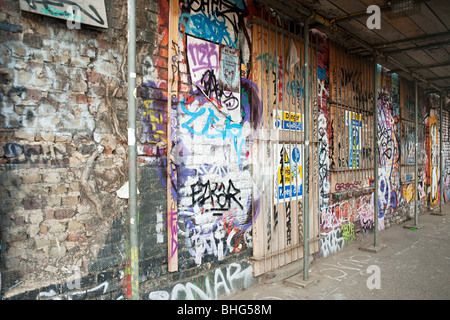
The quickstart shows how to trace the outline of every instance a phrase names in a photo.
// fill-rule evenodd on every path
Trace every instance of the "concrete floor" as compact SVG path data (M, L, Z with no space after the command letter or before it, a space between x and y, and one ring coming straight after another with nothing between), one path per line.
M304 288L295 284L302 281L302 272L283 280L268 284L261 284L227 297L234 300L341 300L366 299L381 300L388 299L403 300L417 299L421 300L436 299L450 299L450 214L450 204L445 204L443 208L444 216L434 215L427 213L419 216L419 230L415 231L403 227L414 224L412 220L390 228L379 233L379 244L387 246L375 254L359 250L362 245L373 243L373 234L369 235L349 245L339 252L324 258L316 259L310 266L310 285ZM375 278L377 269L379 273L379 288L373 288L377 283Z

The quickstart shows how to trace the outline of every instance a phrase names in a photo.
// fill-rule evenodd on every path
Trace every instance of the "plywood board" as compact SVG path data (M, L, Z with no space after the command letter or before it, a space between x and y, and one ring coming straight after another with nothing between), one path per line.
M176 138L173 133L176 132L176 128L171 126L177 123L170 120L177 117L178 87L178 31L179 9L179 0L170 0L169 37L168 90L168 107L167 135L168 139L167 152L168 161L167 162L167 225L168 247L168 272L174 272L178 270L178 239L177 235L178 224L177 220L178 216L177 191L177 170L174 157L172 151Z
M259 89L263 118L263 126L258 129L257 139L253 142L254 175L255 185L254 198L258 204L254 206L253 216L257 218L253 225L253 243L254 275L256 276L275 269L299 259L303 254L302 246L303 236L302 202L300 197L298 181L302 182L299 170L293 162L301 162L302 135L304 123L303 112L303 47L301 41L291 39L272 28L263 27L256 21L252 27L252 81ZM315 235L313 221L313 210L305 214L310 214L311 228L310 235ZM297 62L291 67L288 62L294 53L295 51L299 59L292 59ZM280 165L280 158L283 154L287 156L287 161ZM292 180L296 183L296 195L291 193L293 185ZM280 184L284 192L282 197L278 196ZM289 197L286 190L285 186L289 186ZM312 254L315 246L311 244ZM314 123L311 116L310 124Z
M440 21L442 21L447 29L450 29L450 7L446 1L431 1L427 3L427 6L432 12L434 14L438 17Z
M445 26L436 16L429 8L425 2L421 4L420 14L411 15L411 20L415 22L418 26L428 34L432 34L444 32L447 32L447 28Z

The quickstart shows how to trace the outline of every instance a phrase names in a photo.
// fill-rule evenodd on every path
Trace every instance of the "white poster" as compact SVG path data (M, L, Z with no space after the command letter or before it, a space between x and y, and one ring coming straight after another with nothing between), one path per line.
M43 0L19 0L20 8L21 10L65 20L69 20L83 24L104 28L108 28L108 25L104 0L79 0L75 1L63 0L55 0L51 1Z

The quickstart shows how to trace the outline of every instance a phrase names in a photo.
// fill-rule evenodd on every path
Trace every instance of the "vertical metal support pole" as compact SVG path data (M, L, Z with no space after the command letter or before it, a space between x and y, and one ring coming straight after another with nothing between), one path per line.
M443 119L442 115L443 101L443 94L441 91L440 96L440 103L439 124L439 140L440 138L439 145L440 151L439 156L440 154L439 165L439 170L440 188L440 192L439 211L441 215L442 213L442 205L444 197L443 180L444 173L443 170Z
M309 233L309 167L310 169L309 160L309 147L310 143L309 139L310 119L310 96L309 88L310 84L309 77L309 28L308 21L306 18L304 25L304 84L305 82L304 97L305 100L304 105L304 121L304 156L305 164L303 167L303 182L304 186L303 195L303 223L304 243L303 266L303 280L307 281L309 278L309 248L310 244Z
M378 247L378 228L379 208L379 204L378 197L379 199L378 190L379 190L378 173L379 160L378 155L379 155L378 146L378 136L377 132L378 128L378 106L377 78L378 70L377 66L376 57L374 57L373 66L374 70L373 79L373 94L374 102L373 100L374 116L374 125L373 129L374 145L374 247Z
M131 300L139 300L139 267L138 224L137 201L137 162L136 139L136 99L135 95L136 81L136 0L128 0L128 89L128 147L129 169L129 208L130 230L130 260L131 288Z
M414 226L418 226L418 171L418 159L417 155L418 139L418 83L416 79L414 84L415 96L415 143L414 147L415 153L414 163L415 173L415 196L414 217Z

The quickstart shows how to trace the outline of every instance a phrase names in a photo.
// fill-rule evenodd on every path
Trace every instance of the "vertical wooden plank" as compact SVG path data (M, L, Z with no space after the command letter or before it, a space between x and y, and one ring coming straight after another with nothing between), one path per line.
M336 46L334 42L330 40L329 45L329 88L330 116L332 137L329 137L329 149L331 153L330 169L338 169L338 146L337 125L336 121L338 120L336 117L337 87L336 60ZM335 171L331 171L330 176L330 193L334 192L334 180L337 174Z
M261 162L260 158L261 144L260 140L256 139L253 144L252 156L253 170L253 175L256 187L253 188L253 199L257 199L256 205L252 205L253 215L252 235L253 245L253 256L256 258L263 256L264 244L262 234L263 231L262 216L265 212L262 212L262 197L263 199L261 180L257 175L258 169L261 169ZM261 30L257 22L252 25L252 60L251 64L252 68L252 82L257 86L261 93L261 84L260 69L261 63L256 59L260 54L260 50L259 50L262 39L260 34ZM253 263L254 277L264 273L263 263L259 260L255 260L254 265Z
M167 146L167 224L168 246L168 272L174 272L178 270L178 257L177 218L177 170L173 156L172 149L176 143L175 131L176 127L172 122L176 123L178 94L178 32L179 10L179 0L170 0L169 17L169 34L168 89L168 112L167 135L168 139Z
M343 101L344 106L343 110L345 110L344 118L345 120L344 130L343 145L345 148L345 157L343 157L344 161L345 177L342 182L349 182L349 178L350 170L349 172L350 158L350 151L349 144L351 141L351 137L349 137L349 131L351 127L351 111L349 107L349 92L348 88L347 77L349 70L349 64L347 51L343 48L341 48L342 55L343 59L343 63L342 68L343 72L341 74L341 80L343 83L343 91L344 103Z
M277 54L277 41L272 27L267 27L267 46L264 46L263 52L268 57L270 62L265 66L264 81L266 85L267 98L264 104L264 110L268 110L265 116L267 116L267 120L270 139L269 143L271 147L268 151L270 158L274 157L272 161L271 180L268 189L277 189L279 184L278 175L278 164L281 158L281 149L278 140L283 133L282 131L280 136L278 131L271 131L271 125L270 120L271 113L276 112L278 99L277 92L277 81L279 65ZM280 266L278 253L280 246L280 216L284 215L281 210L282 202L274 199L270 192L268 202L271 203L269 215L268 231L272 236L267 240L271 251L267 253L271 255L269 264L272 271Z
M270 201L272 176L270 172L272 158L270 152L270 143L268 134L269 118L269 113L268 102L269 96L268 91L268 75L266 71L267 61L267 29L262 27L257 21L252 28L253 45L252 50L252 80L258 87L263 112L262 116L263 120L261 126L258 130L257 140L254 144L255 148L253 175L258 187L258 192L257 196L259 200L257 216L253 226L253 255L256 259L254 265L254 275L257 276L271 270L270 259L271 242L273 239L271 214L272 210ZM268 177L270 181L266 181Z
M273 153L274 143L272 143L270 116L271 110L271 104L273 92L273 87L271 74L273 59L270 49L271 45L270 40L271 36L268 27L262 27L262 42L260 54L264 57L264 63L261 63L262 87L262 93L263 99L262 103L264 123L263 131L264 149L263 161L268 164L269 177L264 177L264 202L265 206L264 217L265 236L264 249L264 260L265 272L275 269L273 256L274 246L276 237L275 232L275 213L274 202L272 196L272 190L275 179L275 172L274 162L276 158ZM265 7L264 7L262 19L267 20Z

